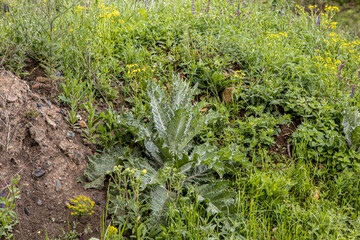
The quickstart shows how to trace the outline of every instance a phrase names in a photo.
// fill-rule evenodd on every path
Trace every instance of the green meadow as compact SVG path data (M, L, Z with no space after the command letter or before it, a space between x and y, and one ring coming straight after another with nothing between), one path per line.
M79 114L85 116L86 127L81 128L84 142L95 145L99 154L89 157L89 163L81 179L85 188L102 189L107 192L107 204L102 221L91 222L91 226L101 226L101 240L128 239L360 239L360 114L359 109L360 39L334 20L340 8L331 5L307 6L277 2L266 4L259 1L219 0L215 1L185 0L96 0L86 1L64 0L45 0L19 1L13 0L3 4L3 9L0 13L0 65L23 77L27 59L35 61L44 69L57 90L51 97L66 107L68 124L75 128L79 125ZM6 203L0 210L0 238L9 236L13 220L11 201L0 196L0 203ZM74 215L87 214L91 207L72 208Z

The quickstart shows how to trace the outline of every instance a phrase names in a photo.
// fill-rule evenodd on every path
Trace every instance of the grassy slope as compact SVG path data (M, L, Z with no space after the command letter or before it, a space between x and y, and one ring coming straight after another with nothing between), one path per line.
M360 42L331 23L331 18L337 9L329 9L319 16L319 25L314 14L307 14L301 6L294 11L286 6L266 7L258 2L216 1L195 2L193 6L191 1L153 1L152 5L137 1L93 1L85 3L66 1L59 3L39 1L36 5L13 1L11 11L0 15L0 56L4 56L4 66L20 71L27 55L49 65L49 76L53 67L64 73L66 80L61 83L60 99L70 107L70 122L76 123L76 112L81 111L88 113L88 130L85 134L87 140L108 148L117 143L130 144L131 140L125 138L116 121L116 115L111 110L99 113L94 102L114 106L120 96L118 90L125 99L124 106L137 117L149 115L148 82L155 82L170 92L173 76L179 74L193 85L197 84L200 90L197 98L208 102L208 108L223 115L223 119L213 126L205 129L196 139L196 143L208 142L221 147L236 145L247 158L250 164L237 170L237 176L227 176L236 182L235 187L238 197L238 214L234 220L219 215L209 222L203 222L203 230L185 237L193 239L207 239L211 236L238 239L324 239L354 239L359 237L359 158L356 151L348 147L342 125L344 110L353 111L359 105L358 70L360 59L358 53ZM275 137L281 133L280 125L293 123L298 125L291 138L290 147L292 157L270 153L268 149L275 145ZM226 104L220 100L222 92L226 87L234 87L236 92L231 103ZM95 117L105 120L105 127L96 124ZM179 221L187 229L192 228L187 221ZM167 238L175 234L170 225Z

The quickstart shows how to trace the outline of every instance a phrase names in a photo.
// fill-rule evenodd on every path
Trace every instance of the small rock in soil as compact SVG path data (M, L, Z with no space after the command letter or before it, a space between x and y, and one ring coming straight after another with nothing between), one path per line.
M42 204L43 204L41 200L38 200L37 203L38 206L42 206Z
M25 192L27 197L28 196L30 195L30 190L26 189Z
M24 207L24 211L27 216L31 215L29 213L29 212L26 207Z
M61 177L57 178L61 181L62 181L62 178Z
M30 130L30 134L33 139L38 143L45 138L46 134L45 136L45 131L43 129L33 126L28 130Z
M49 110L45 113L48 113L46 114L54 118L56 117L56 112L51 110Z
M73 159L76 165L79 165L80 163L80 159L81 161L82 155L79 153L75 153L74 159Z
M60 181L56 181L56 189L55 189L57 192L60 191L60 190L62 186Z
M35 170L33 173L33 176L40 178L41 177L45 174L45 171L41 169L38 168L36 169Z
M63 141L61 141L59 145L59 147L62 151L66 152L69 147L69 143L65 140Z
M47 123L54 128L56 128L57 124L53 121L46 115L44 113L44 116L46 120Z
M44 167L45 169L49 169L51 167L51 163L52 162L48 161L44 163Z
M17 96L8 96L7 99L8 104L9 103L13 103L17 101L18 97L17 99Z
M74 138L74 133L70 131L68 131L67 134L67 138L72 139Z
M44 106L45 105L41 103L37 103L37 107L40 108Z
M100 205L100 201L95 201L96 206L97 205Z

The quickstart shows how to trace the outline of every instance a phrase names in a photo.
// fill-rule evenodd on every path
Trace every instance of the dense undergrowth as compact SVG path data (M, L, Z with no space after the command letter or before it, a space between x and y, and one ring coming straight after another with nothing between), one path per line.
M117 239L123 237L141 239L354 239L360 238L359 157L359 91L360 41L350 33L340 29L332 19L338 8L329 6L319 9L275 3L270 7L259 2L222 0L214 1L193 1L187 0L165 1L67 1L14 1L0 15L0 63L21 75L27 58L35 59L46 69L50 78L59 71L66 77L59 84L59 101L68 106L69 123L76 127L79 111L86 115L87 128L83 132L84 139L104 150L101 154L90 158L90 163L82 179L87 187L103 188L105 181L110 181L107 213L111 221L109 226L104 220L102 239Z

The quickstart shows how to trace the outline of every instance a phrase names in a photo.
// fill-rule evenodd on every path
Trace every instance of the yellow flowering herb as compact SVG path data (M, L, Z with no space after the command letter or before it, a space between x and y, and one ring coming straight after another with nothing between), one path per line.
M95 212L92 210L94 206L94 202L89 198L80 195L74 199L71 199L71 204L67 205L70 210L72 211L71 214L72 215L76 215L80 216L85 215L93 215L91 214Z
M110 225L108 228L108 237L112 237L116 236L118 229L115 227Z

